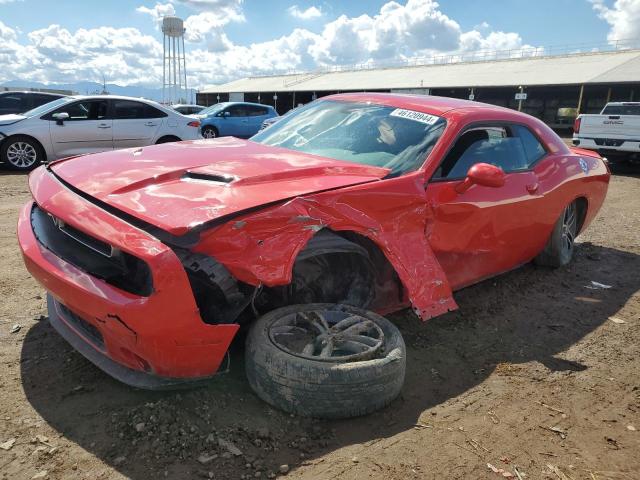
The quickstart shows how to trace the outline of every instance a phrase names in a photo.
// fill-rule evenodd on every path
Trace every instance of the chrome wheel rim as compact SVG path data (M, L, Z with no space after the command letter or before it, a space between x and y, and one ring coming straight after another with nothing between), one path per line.
M204 138L216 138L216 135L215 130L211 129L212 128L208 128L203 130L202 134Z
M577 209L575 203L571 203L564 211L562 229L562 248L567 252L571 252L574 244L577 228Z
M37 153L35 148L30 143L24 142L17 142L10 144L7 150L7 160L11 165L22 168L26 168L35 164L37 160Z
M287 315L276 320L269 327L269 337L273 344L282 350L295 356L311 360L327 362L347 362L368 360L376 357L383 347L384 339L384 334L381 328L373 321L354 313L337 310L315 310L304 312L298 312Z

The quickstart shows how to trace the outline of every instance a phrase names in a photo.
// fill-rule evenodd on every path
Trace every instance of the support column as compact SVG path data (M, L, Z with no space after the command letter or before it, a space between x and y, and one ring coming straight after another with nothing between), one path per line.
M578 103L577 108L577 114L579 115L581 112L582 104L583 100L584 88L584 84L580 86L580 90Z
M606 101L605 104L610 102L611 99L612 89L613 88L609 87L607 93Z
M518 103L518 111L521 111L522 109L522 104L523 100L521 98ZM520 86L519 89L519 93L522 94L524 89L523 86Z

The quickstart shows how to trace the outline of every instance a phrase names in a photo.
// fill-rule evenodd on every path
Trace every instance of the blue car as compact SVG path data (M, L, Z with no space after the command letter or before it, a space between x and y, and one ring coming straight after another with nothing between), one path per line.
M244 138L249 138L258 132L262 124L266 119L279 116L272 106L253 103L241 102L224 102L216 104L201 111L198 115L201 121L201 133L204 138L215 138L221 136L232 136Z

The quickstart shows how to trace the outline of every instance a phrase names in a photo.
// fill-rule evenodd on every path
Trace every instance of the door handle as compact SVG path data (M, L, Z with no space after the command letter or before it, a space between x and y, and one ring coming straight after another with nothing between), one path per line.
M529 184L526 187L527 191L531 194L533 194L537 192L539 188L539 185L536 181L535 183Z
M157 123L153 122L147 122L143 125L148 126L157 126Z
M98 128L105 129L111 128L111 125L107 124L100 124L99 123Z

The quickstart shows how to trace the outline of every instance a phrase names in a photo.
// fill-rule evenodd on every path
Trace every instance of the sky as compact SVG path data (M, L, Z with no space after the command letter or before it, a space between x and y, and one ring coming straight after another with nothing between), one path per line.
M151 0L62 0L0 0L0 83L11 80L34 81L46 83L72 83L80 81L102 81L103 74L108 83L154 87L160 86L162 78L162 39L158 24L164 15L175 14L185 19L188 84L197 88L249 76L312 70L339 65L394 62L419 57L477 51L585 44L606 44L619 39L640 41L640 0L390 0L324 0Z

